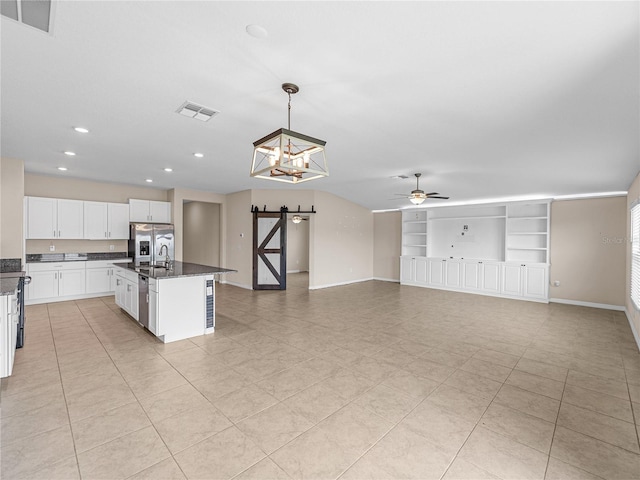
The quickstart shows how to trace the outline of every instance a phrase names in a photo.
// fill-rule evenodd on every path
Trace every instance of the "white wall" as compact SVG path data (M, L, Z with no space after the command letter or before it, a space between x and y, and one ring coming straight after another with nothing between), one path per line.
M22 160L2 158L0 161L0 258L6 259L13 258L23 258L23 207L24 185L24 165Z
M304 220L296 225L291 219L290 214L287 225L287 272L308 272L309 268L309 250L310 246L309 239L309 220Z
M400 281L400 260L402 240L401 229L402 231L402 214L398 211L393 212L382 212L373 214L374 224L374 269L373 273L375 278L379 279Z
M315 191L315 203L317 212L310 221L310 261L309 288L318 288L373 279L373 213L369 210L330 193Z

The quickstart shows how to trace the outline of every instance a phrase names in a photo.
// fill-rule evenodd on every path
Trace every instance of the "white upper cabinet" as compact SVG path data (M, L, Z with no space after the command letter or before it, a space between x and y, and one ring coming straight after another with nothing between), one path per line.
M57 238L57 199L36 197L27 197L27 239L48 239Z
M130 214L129 218L130 222L142 222L165 223L171 223L171 202L152 201L135 199L129 199Z
M121 239L129 239L129 233L128 228L129 222L129 204L122 204L99 202L85 202L84 238L92 240Z
M84 202L77 200L58 199L35 197L28 197L27 204L28 211L27 234L27 239L82 239L84 234Z
M84 238L92 240L103 240L107 239L107 223L108 211L107 204L103 202L90 202L85 202L84 219Z
M108 217L107 231L109 239L129 239L129 204L109 203L108 206Z

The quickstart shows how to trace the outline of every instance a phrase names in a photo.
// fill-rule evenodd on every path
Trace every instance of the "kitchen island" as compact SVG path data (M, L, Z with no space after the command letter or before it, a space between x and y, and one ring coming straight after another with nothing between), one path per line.
M170 268L151 266L142 266L131 263L115 265L116 285L115 298L116 304L147 329L165 343L176 341L213 332L215 327L215 276L237 271L218 267L175 261Z

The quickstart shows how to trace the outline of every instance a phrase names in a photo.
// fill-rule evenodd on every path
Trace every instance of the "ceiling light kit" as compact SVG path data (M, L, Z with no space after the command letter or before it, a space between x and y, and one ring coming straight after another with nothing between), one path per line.
M407 198L415 205L421 205L427 198L444 199L449 199L449 197L439 196L438 192L425 193L424 191L419 188L419 178L421 177L421 173L415 173L414 175L416 178L416 188L408 196L404 194L395 194L397 195L401 195Z
M288 96L288 129L281 128L253 143L254 147L250 176L294 184L329 176L325 153L326 142L291 130L291 95L299 93L299 87L291 83L283 83L282 88Z

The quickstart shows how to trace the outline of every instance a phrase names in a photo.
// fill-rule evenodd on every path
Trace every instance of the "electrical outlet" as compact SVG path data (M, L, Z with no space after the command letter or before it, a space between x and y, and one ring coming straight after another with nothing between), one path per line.
M109 245L109 249L110 251L114 251L115 247L114 245Z
M555 287L559 287L560 285L560 281L557 280L553 282L553 286Z
M49 248L50 252L54 252L55 250L55 245L50 245Z

